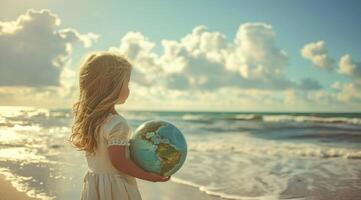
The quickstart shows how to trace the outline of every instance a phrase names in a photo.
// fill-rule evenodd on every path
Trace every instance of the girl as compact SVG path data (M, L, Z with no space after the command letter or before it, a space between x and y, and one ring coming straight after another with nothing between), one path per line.
M108 52L94 52L89 54L80 66L79 81L80 92L79 101L73 105L74 119L74 123L72 127L72 133L69 140L72 145L79 150L84 151L89 169L85 174L81 199L86 200L142 200L135 177L154 182L164 182L169 180L170 176L167 177L145 171L140 168L129 159L129 138L131 131L130 127L126 120L122 115L118 114L114 108L115 104L124 104L129 94L128 83L130 79L132 65L123 56Z

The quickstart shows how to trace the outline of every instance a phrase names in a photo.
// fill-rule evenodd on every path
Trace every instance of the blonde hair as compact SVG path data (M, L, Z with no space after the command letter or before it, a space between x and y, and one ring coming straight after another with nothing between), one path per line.
M74 121L72 127L72 132L68 140L70 143L80 151L84 150L88 153L93 154L97 148L98 134L95 134L100 130L100 126L110 113L116 114L114 106L119 100L120 92L124 82L130 75L132 67L132 64L123 56L114 52L101 51L97 52L90 52L80 66L79 79L79 90L80 88L79 100L73 104Z

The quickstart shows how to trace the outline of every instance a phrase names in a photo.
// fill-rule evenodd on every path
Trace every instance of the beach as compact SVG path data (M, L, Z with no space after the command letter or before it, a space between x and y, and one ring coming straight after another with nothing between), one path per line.
M194 199L201 200L218 200L223 199L215 196L208 195L200 191L196 188L172 182L172 181L157 183L150 182L139 179L137 179L138 184L141 195L143 200L167 200L171 199L184 200ZM1 190L0 200L39 200L43 198L35 198L31 197L24 192L17 190L11 183L11 181L7 180L5 175L0 174L0 192Z
M164 183L152 183L138 179L139 189L144 200L167 200L172 199L187 200L191 199L206 200L216 200L222 198L213 197L201 192L195 188L171 182L171 181ZM1 193L0 200L40 200L40 198L32 198L28 196L25 192L18 191L14 186L12 186L10 181L6 179L4 175L0 175L0 189Z
M327 113L252 113L177 112L124 111L120 112L128 121L133 130L145 121L153 119L161 119L172 122L182 131L187 141L188 151L184 165L172 177L168 182L153 183L137 179L142 196L145 200L190 199L251 199L255 200L300 199L320 200L333 198L338 199L357 200L361 193L361 114ZM0 198L16 199L28 196L43 200L66 200L79 199L85 173L88 169L84 153L75 150L65 141L70 133L71 113L69 109L21 108L0 109L0 174L7 177L7 181L1 178L1 187L9 188L1 191L7 191L6 195L1 195ZM10 185L14 185L17 190L26 192L16 192ZM10 195L24 195L19 197Z
M137 179L139 180L137 180L142 197L145 200L171 200L169 199L186 200L194 199L201 200L218 200L222 199L222 198L215 196L209 195L203 192L202 192L197 188L177 183L170 181L160 183L155 183L142 180Z
M32 198L28 196L25 192L21 192L16 189L11 183L8 179L7 181L5 175L0 174L0 190L1 192L0 196L0 200L37 200L36 198Z
M169 199L186 200L194 199L201 200L222 200L227 198L223 198L216 196L210 195L200 191L198 188L193 187L176 183L170 181L162 183L155 183L137 179L138 184L143 200L171 200ZM24 192L19 191L13 186L12 186L10 181L6 180L5 176L0 174L0 189L1 193L0 200L39 200L43 198L34 198L30 197ZM316 194L319 198L312 198L315 199L340 199L349 200L358 199L358 193L349 193L346 187L344 190L340 191L337 196L331 195L324 191L322 193ZM297 190L300 191L304 189L301 184L293 183L293 190ZM298 197L294 196L292 197L296 199ZM283 194L286 196L289 194ZM290 198L292 195L290 193Z

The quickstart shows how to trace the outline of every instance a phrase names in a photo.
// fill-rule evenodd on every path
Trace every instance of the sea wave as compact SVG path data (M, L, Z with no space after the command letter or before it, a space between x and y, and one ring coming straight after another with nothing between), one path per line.
M302 116L282 115L274 115L270 116L265 115L267 116L263 116L263 121L270 122L289 122L287 121L296 122L309 122L326 123L330 123L334 124L337 123L341 123L354 124L361 125L361 118L357 118L337 117L329 117L309 116Z
M230 117L226 117L223 119L230 120L238 120L255 121L263 121L263 115L257 114L238 114Z
M186 114L182 116L181 119L185 121L197 122L202 123L211 123L215 120L211 117L211 115L192 114Z
M192 186L210 195L214 195L227 199L280 199L290 198L282 194L289 188L289 193L293 196L296 185L292 185L293 181L317 191L337 192L346 179L357 180L359 176L361 153L359 142L345 142L339 138L347 137L350 141L359 138L359 118L349 118L339 115L331 117L317 116L254 114L182 113L159 114L155 113L136 113L128 112L126 117L134 127L146 120L159 117L175 122L180 126L187 139L189 153L183 167L172 177L171 181ZM77 195L83 179L79 174L87 168L82 154L75 152L73 148L63 143L71 131L69 124L71 119L68 111L41 109L37 111L21 112L16 113L9 109L8 114L0 113L0 173L6 171L15 175L14 179L24 183L27 191L32 191L37 197L48 198L54 196L60 199L76 199L68 197ZM75 185L70 191L60 191L59 188L43 187L49 185ZM360 186L355 182L342 186L349 187L347 191L359 191ZM332 142L327 143L315 144L316 139L322 137L332 138ZM262 139L260 130L264 130L265 134L274 135L274 138ZM355 130L333 129L341 123L340 127L353 126ZM290 140L291 136L300 140ZM305 191L302 195L306 195L310 191ZM276 122L274 123L258 123L260 122ZM282 122L297 122L295 123L280 123ZM182 123L177 123L180 118Z
M334 147L323 146L311 144L300 144L284 143L269 141L263 141L262 144L258 142L253 143L248 141L240 142L237 144L229 142L221 142L218 140L217 142L211 141L203 142L197 141L189 142L188 148L190 151L203 152L212 152L227 151L231 153L251 154L260 155L288 156L286 157L294 156L309 157L322 158L340 158L356 160L357 159L361 159L361 150L357 149Z
M181 184L191 186L197 188L201 191L206 193L207 194L220 197L226 199L239 200L246 199L253 200L265 199L265 197L246 197L238 195L233 195L227 194L223 192L215 192L214 189L218 189L213 187L201 185L188 180L186 180L173 176L172 175L171 181ZM268 199L276 199L276 196L278 195L271 195L273 196L269 196Z
M216 120L241 121L252 121L275 122L295 122L304 123L308 122L313 123L317 123L340 124L346 124L361 125L361 118L355 117L339 117L321 116L299 115L284 115L262 114L246 114L224 115L217 116L217 115L193 114L186 114L182 116L182 120L188 121L207 122Z

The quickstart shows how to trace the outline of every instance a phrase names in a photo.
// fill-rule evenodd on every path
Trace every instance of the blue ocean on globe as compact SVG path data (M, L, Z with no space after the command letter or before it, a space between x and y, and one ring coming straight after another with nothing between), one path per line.
M130 140L130 157L137 165L150 172L161 174L167 176L174 174L178 170L179 170L185 161L187 154L187 144L183 133L175 126L169 122L161 120L151 120L143 123L132 133Z

